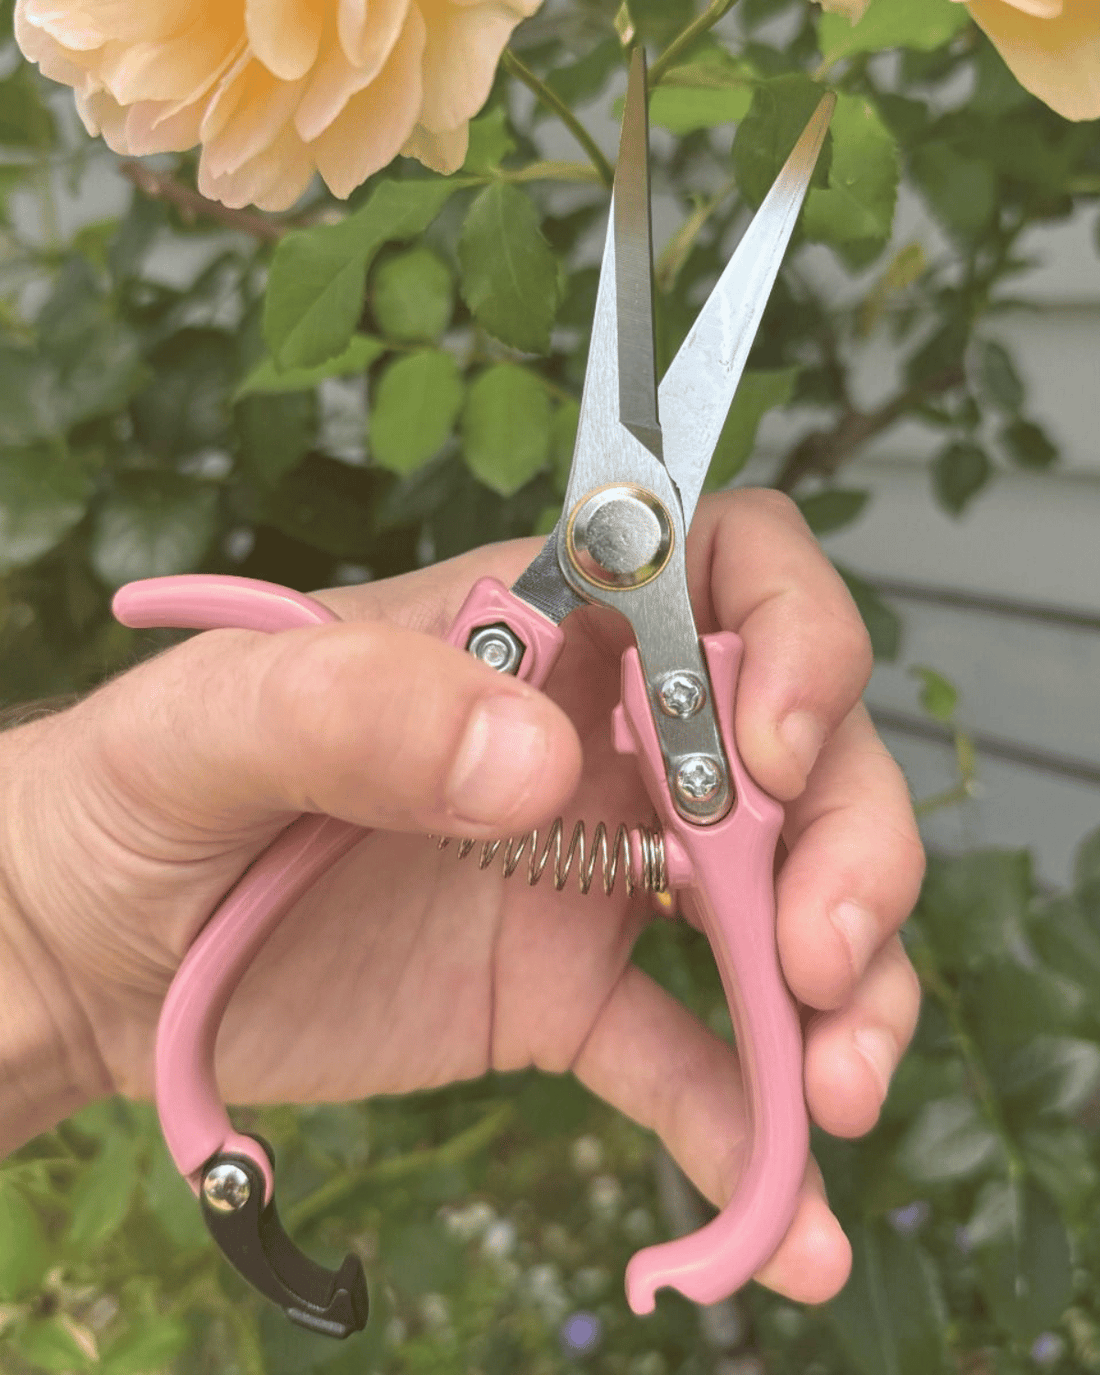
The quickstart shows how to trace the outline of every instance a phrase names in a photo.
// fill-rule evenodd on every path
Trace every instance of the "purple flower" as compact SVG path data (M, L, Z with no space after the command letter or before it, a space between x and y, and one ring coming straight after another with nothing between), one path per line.
M586 1356L592 1354L600 1344L603 1324L598 1316L588 1311L576 1311L566 1318L559 1332L559 1341L566 1356Z

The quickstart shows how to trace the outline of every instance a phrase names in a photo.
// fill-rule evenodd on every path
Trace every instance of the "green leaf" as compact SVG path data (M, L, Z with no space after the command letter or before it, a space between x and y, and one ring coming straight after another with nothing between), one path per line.
M394 1235L383 1237L386 1277L402 1292L410 1296L444 1292L455 1289L464 1270L464 1260L460 1247L452 1236L435 1223L414 1222L401 1227Z
M27 449L0 453L0 574L32 562L56 546L83 517L90 498L92 485L86 473L71 455L43 449Z
M845 583L861 615L869 634L875 659L888 662L895 660L900 650L901 640L901 623L899 617L881 597L872 584L842 565L834 564Z
M1071 1218L1084 1213L1090 1222L1094 1194L1100 1179L1096 1165L1091 1157L1089 1138L1080 1127L1067 1124L1045 1124L1041 1126L1027 1126L1020 1135L1020 1143L1024 1162L1038 1184L1056 1200L1064 1215Z
M32 69L25 63L20 63L10 75L0 82L0 146L15 146L42 151L52 148L56 135L54 117L40 99L40 85Z
M468 149L462 170L473 173L486 174L498 168L505 157L516 148L515 141L510 131L507 109L502 105L497 105L470 122Z
M368 435L371 452L376 462L394 472L405 475L420 467L439 451L452 432L463 402L464 384L457 362L450 354L439 350L425 349L406 356L389 365L378 381L371 406Z
M910 668L909 673L921 680L920 703L925 712L935 720L945 723L950 722L957 707L958 693L954 685L940 673L928 667L915 665Z
M609 38L588 48L576 62L557 67L546 76L546 84L573 109L599 95L613 71L622 68L623 49L614 38ZM533 118L546 117L549 113L544 106L536 105Z
M909 163L910 169L932 212L948 231L967 243L982 235L993 219L997 209L998 191L996 173L987 161L962 153L948 143L937 142L919 146L910 152Z
M95 1248L116 1232L126 1218L138 1176L139 1142L130 1136L119 1134L109 1137L97 1156L79 1175L71 1196L71 1212L66 1242L79 1254Z
M1006 426L1000 435L1000 442L1012 460L1021 467L1039 471L1045 470L1055 463L1059 455L1057 447L1037 424L1019 419Z
M833 488L798 500L798 507L814 534L819 536L840 529L856 520L865 507L871 494L865 490Z
M783 369L746 371L743 375L728 413L712 459L705 484L706 491L715 490L731 481L750 458L760 422L768 411L789 401L799 372L797 366Z
M236 424L240 442L241 460L247 473L264 484L275 483L298 464L308 451L316 432L316 404L313 394L296 391L285 394L248 395L236 406Z
M936 497L941 506L956 516L961 514L971 499L986 485L993 473L993 467L984 450L976 444L968 442L958 442L949 445L940 452L935 461L933 471L933 485Z
M1064 1225L1051 1198L1030 1181L1014 1191L1009 1233L975 1250L981 1288L998 1324L1018 1340L1029 1341L1060 1318L1072 1295L1072 1272L1070 1242Z
M217 514L217 491L208 484L173 473L145 472L122 475L115 490L96 511L90 556L94 570L108 587L117 587L131 580L192 571L198 564L215 534Z
M517 1115L527 1128L537 1136L544 1137L576 1133L582 1128L592 1108L592 1098L572 1073L557 1075L531 1071L516 1098Z
M829 65L857 53L876 53L884 49L901 47L930 51L941 47L969 23L969 17L964 8L948 0L920 0L919 4L901 3L896 0L872 0L862 18L854 25L842 15L823 13L819 21L819 44L824 60Z
M914 1181L921 1184L934 1184L969 1178L998 1159L1001 1147L998 1137L981 1116L973 1100L965 1095L955 1095L925 1103L898 1148L897 1159L902 1170Z
M545 465L550 453L550 406L545 388L531 372L515 364L498 364L484 371L470 388L462 419L463 446L466 463L479 480L494 491L505 497L513 495Z
M142 1178L144 1204L154 1216L175 1252L192 1252L209 1249L213 1244L194 1196L176 1168L162 1140L159 1136L152 1144L152 1159Z
M312 546L338 559L363 562L373 553L373 500L377 475L371 468L357 468L316 453L310 453L271 490L263 493L257 517L291 538Z
M459 244L462 296L482 327L505 343L527 352L547 353L560 295L558 264L540 229L540 216L529 196L514 185L498 181L481 192L467 212Z
M662 85L651 94L649 112L650 124L665 128L680 137L703 128L710 128L740 121L748 112L752 103L752 89L748 86L723 88Z
M922 925L932 940L938 957L949 971L976 968L991 957L1007 956L1022 945L1024 922L1033 890L1031 862L1027 852L986 849L955 857L931 856L917 911Z
M735 178L740 192L753 207L759 206L826 90L806 76L788 74L762 81L755 90L749 112L740 123L734 140L732 154ZM815 180L822 180L827 159L824 155L815 172Z
M344 376L364 372L386 351L386 345L382 340L363 334L354 334L343 352L313 367L279 370L271 357L264 358L238 387L234 400L251 394L268 394L311 390L326 378Z
M839 1296L828 1305L826 1313L859 1375L944 1375L955 1367L949 1363L946 1342L947 1315L935 1270L915 1239L900 1236L883 1222L862 1222L850 1230L853 1249L853 1274Z
M93 1360L77 1341L62 1319L56 1317L30 1323L17 1331L13 1342L19 1354L37 1371L62 1372L82 1371L93 1368Z
M169 1366L183 1352L189 1341L190 1334L185 1324L176 1317L142 1317L139 1325L122 1334L103 1353L101 1364L102 1375L147 1375L153 1371L160 1371ZM193 1197L191 1201L192 1212L198 1214Z
M900 171L896 140L868 98L840 93L831 123L832 157L828 174L828 189L811 188L807 198L803 221L806 237L836 246L855 266L864 266L886 246L892 229Z
M154 378L133 400L131 408L136 443L155 454L170 457L222 446L229 417L229 380L237 366L233 337L221 330L189 328L175 334L150 357Z
M371 308L379 328L388 338L406 341L433 341L441 335L451 320L454 308L454 286L450 268L437 254L422 245L380 261L373 270L370 287Z
M1100 882L1100 829L1089 834L1079 845L1074 862L1074 886L1076 890L1090 889Z
M52 1259L42 1224L36 1212L8 1173L0 1173L0 1298L9 1301L24 1299L35 1293Z
M313 367L346 351L362 310L367 267L383 243L415 238L429 225L452 194L469 183L461 178L382 181L361 209L337 225L326 225L289 233L279 242L272 261L263 321L264 338L278 369Z
M1005 1098L1011 1100L1014 1118L1030 1120L1046 1115L1070 1116L1087 1103L1100 1083L1100 1047L1093 1041L1064 1036L1038 1035L1017 1049L997 1076L998 1087Z

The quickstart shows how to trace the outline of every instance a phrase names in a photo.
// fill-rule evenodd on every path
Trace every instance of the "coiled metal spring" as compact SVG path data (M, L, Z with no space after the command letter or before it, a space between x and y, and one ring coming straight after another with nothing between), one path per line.
M596 823L589 846L586 823L578 820L566 845L563 819L558 816L544 833L536 828L517 837L485 841L462 839L455 841L459 858L464 858L479 848L478 868L489 869L498 859L503 877L511 877L526 859L526 881L534 887L550 867L555 890L563 891L576 865L576 880L582 893L589 894L598 873L604 894L610 897L621 875L628 896L640 890L657 894L666 893L668 881L664 841L662 832L640 824L632 830L620 823L611 841L605 823ZM438 841L440 850L453 842L446 836Z

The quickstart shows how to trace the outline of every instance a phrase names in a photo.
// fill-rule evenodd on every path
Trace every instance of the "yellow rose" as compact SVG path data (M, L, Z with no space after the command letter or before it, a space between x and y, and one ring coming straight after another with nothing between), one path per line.
M444 173L454 171L465 158L469 120L486 100L501 52L517 23L537 9L541 0L15 0L15 35L24 53L50 78L74 87L78 111L90 133L102 133L110 148L127 156L184 150L201 143L198 184L203 194L237 208L251 203L271 211L293 205L317 170L335 195L344 197L401 151Z
M974 21L985 31L1022 85L1066 119L1080 120L1100 118L1100 0L966 0Z

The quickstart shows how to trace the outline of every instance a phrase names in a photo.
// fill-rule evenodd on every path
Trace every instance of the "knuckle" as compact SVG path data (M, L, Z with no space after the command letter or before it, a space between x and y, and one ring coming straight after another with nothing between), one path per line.
M744 508L753 512L763 519L808 533L808 528L795 501L785 493L772 488L745 488L731 494L731 498L740 500Z

